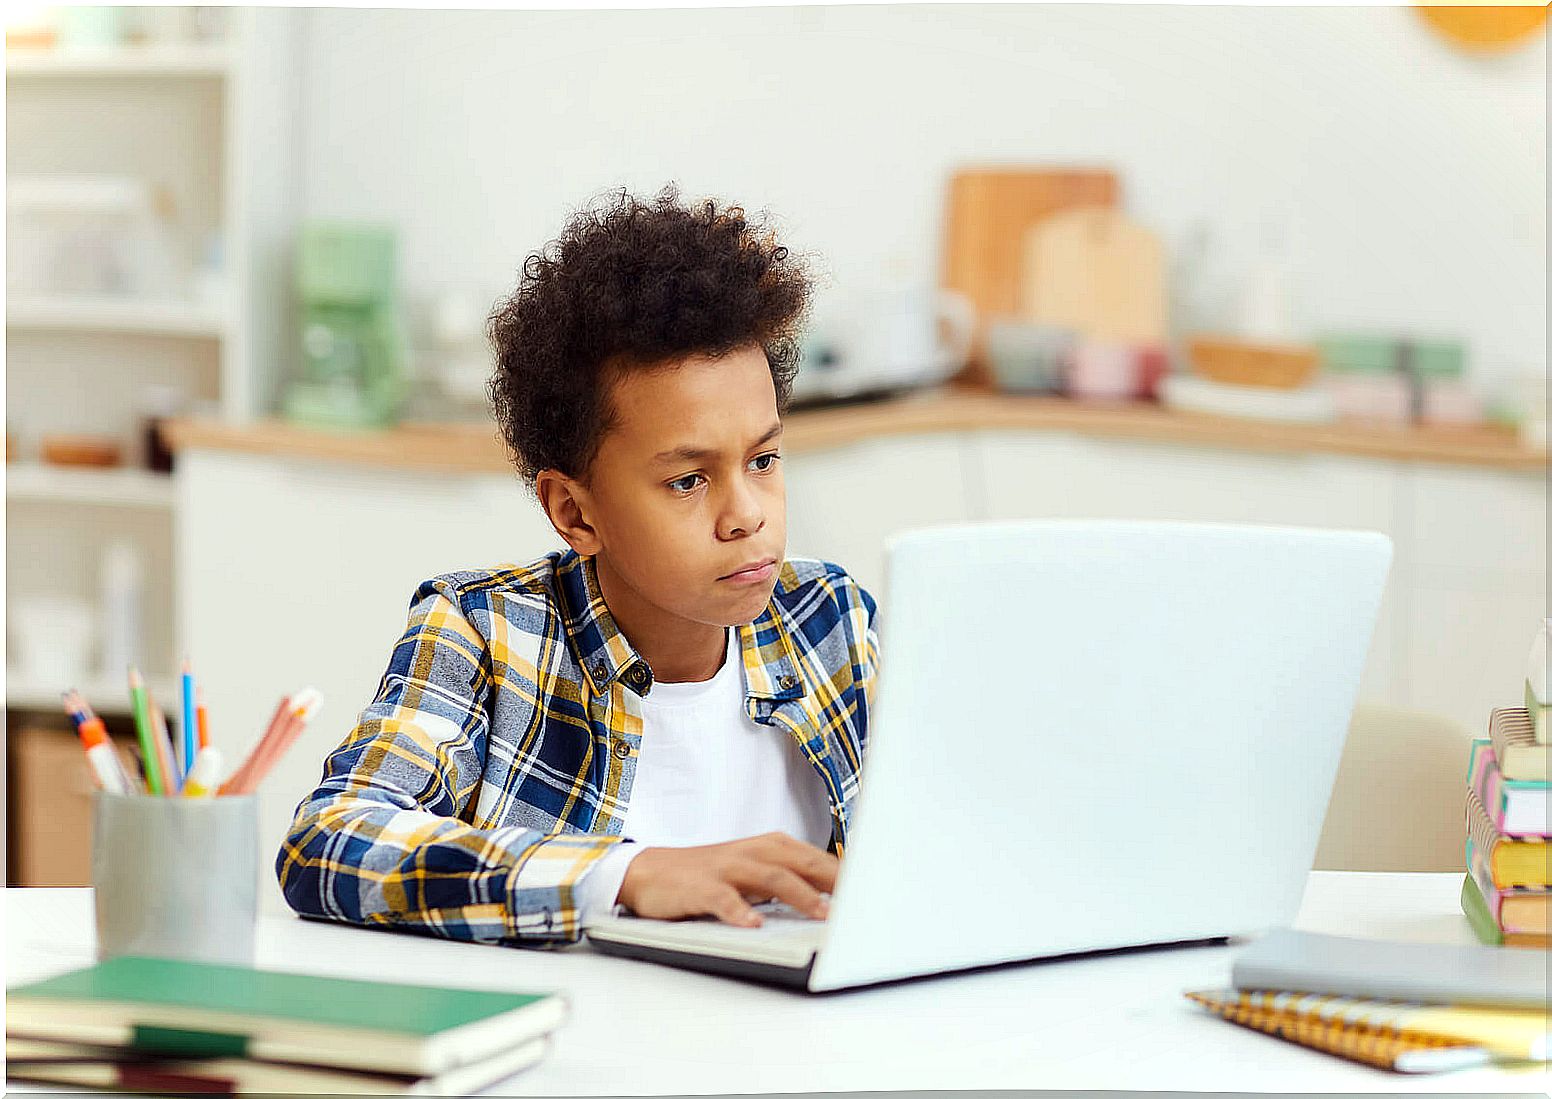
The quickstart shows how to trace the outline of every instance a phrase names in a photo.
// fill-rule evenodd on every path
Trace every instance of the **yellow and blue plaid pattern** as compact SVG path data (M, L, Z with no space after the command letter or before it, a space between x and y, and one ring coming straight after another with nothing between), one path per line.
M288 904L305 915L477 941L570 941L580 933L575 887L621 833L641 743L641 697L651 690L652 671L616 627L599 590L593 560L568 551L552 553L529 565L445 574L420 585L378 691L342 744L325 759L321 784L302 801L277 859L277 873ZM737 627L747 686L745 708L752 719L796 738L830 795L836 850L844 844L858 780L878 659L874 600L843 569L826 562L792 557L782 564L770 603L755 622Z

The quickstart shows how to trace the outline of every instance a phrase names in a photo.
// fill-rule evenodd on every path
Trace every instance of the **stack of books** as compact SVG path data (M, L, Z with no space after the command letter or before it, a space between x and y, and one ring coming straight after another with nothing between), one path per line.
M1488 738L1471 743L1465 807L1467 872L1462 885L1461 905L1475 933L1484 943L1546 950L1552 947L1552 829L1549 825L1547 656L1552 620L1547 620L1533 645L1526 682L1524 707L1494 709L1488 721Z
M516 1074L544 1057L549 1035L565 1020L566 1004L558 995L466 990L330 978L152 958L120 957L46 980L6 990L6 1079L121 1092L244 1094L469 1094Z

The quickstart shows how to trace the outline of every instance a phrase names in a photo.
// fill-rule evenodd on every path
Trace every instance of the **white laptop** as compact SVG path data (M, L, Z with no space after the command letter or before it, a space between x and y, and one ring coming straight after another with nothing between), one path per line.
M1391 542L1379 533L1204 524L1103 521L1040 521L931 529L899 536L888 543L887 599L881 600L881 675L853 822L827 922L771 910L761 928L617 917L595 922L586 931L595 950L821 991L1052 956L1254 934L1293 921L1312 862L1390 563Z

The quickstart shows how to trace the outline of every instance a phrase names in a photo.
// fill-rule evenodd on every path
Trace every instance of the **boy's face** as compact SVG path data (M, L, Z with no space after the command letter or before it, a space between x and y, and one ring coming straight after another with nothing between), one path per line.
M595 540L600 573L612 582L605 595L619 620L658 629L688 623L725 626L753 621L767 606L785 550L785 490L780 458L780 423L771 373L762 348L753 345L714 359L696 355L668 368L624 375L610 391L615 422L600 443L579 500Z

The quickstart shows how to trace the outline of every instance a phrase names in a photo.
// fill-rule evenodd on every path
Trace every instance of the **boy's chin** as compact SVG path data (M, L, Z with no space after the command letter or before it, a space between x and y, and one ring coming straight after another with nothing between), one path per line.
M723 626L734 627L748 624L758 619L765 611L770 601L775 582L765 585L761 585L759 589L741 593L740 597L721 608L721 612L715 616L715 620Z

